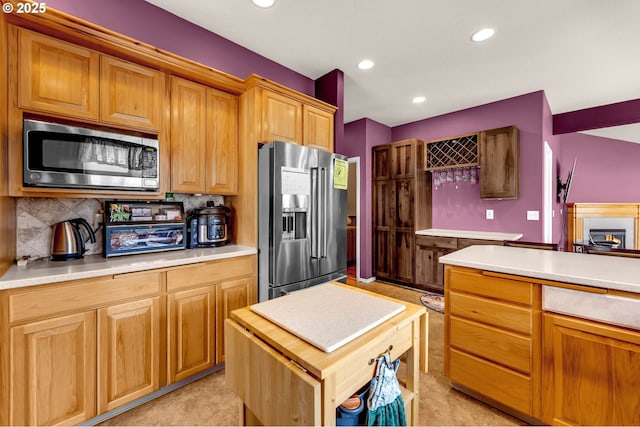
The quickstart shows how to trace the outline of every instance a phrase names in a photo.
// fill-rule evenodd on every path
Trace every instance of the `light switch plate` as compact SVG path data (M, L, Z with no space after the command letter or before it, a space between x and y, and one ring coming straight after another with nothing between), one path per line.
M494 211L491 209L486 209L486 219L494 219Z
M527 220L538 221L539 219L539 211L527 211Z

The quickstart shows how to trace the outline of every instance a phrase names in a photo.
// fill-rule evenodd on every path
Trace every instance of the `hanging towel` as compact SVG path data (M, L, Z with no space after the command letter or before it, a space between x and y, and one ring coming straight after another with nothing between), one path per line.
M407 426L406 417L399 384L397 379L396 374L400 361L398 360L391 362L389 353L387 352L377 359L376 373L370 384L368 400L367 401L368 408L367 421L368 426Z

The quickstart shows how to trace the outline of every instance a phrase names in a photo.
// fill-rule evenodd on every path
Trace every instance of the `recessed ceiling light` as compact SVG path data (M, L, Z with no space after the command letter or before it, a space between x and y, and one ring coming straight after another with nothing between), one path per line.
M275 0L252 0L255 5L262 8L268 8L272 6L274 4Z
M495 32L496 31L492 28L485 28L478 31L471 36L472 40L477 42L486 40L493 36Z
M416 104L424 103L426 101L426 97L424 96L417 96L412 99L412 101L415 105Z
M373 67L374 66L374 62L368 59L367 59L360 61L357 65L359 69L363 70L367 70Z

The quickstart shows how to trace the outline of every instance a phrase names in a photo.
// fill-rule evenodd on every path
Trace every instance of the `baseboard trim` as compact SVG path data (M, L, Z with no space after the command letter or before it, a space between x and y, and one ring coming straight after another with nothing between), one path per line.
M373 277L367 278L357 278L358 282L369 283L375 282L376 281L376 277L374 275Z
M148 402L171 392L193 382L219 371L224 368L224 363L222 363L175 383L171 384L142 397L118 407L110 411L104 413L78 424L80 426L94 426L134 408L142 405Z

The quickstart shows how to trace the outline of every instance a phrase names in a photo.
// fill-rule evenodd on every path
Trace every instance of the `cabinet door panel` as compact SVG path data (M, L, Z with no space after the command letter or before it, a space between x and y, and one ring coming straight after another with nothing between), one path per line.
M295 143L301 145L303 141L302 112L302 104L290 98L271 92L263 91L263 108L262 129L261 142L281 141Z
M640 336L638 332L588 321L549 314L544 314L543 373L544 389L549 391L543 395L543 421L556 424L585 425L640 425L640 395L637 391L640 387Z
M206 87L186 80L173 77L171 87L171 191L190 193L201 193L205 192L206 152L205 148L206 128Z
M416 148L414 142L410 142L406 143L395 143L391 145L391 157L392 161L391 176L393 178L411 178L415 176L416 152Z
M390 227L394 226L395 206L394 202L395 196L395 185L394 181L376 181L373 185L373 215L374 213L373 222L374 227Z
M308 105L303 105L303 137L304 145L309 147L331 152L334 150L334 118L333 114L324 111Z
M392 278L392 272L393 260L391 255L392 237L392 232L385 230L374 230L373 255L374 253L374 270L377 277L384 278Z
M225 361L224 348L224 320L228 318L231 311L244 307L250 304L250 287L255 286L255 282L253 278L243 278L237 280L221 283L216 286L216 339L217 345L216 363L221 363Z
M394 239L393 246L395 253L393 264L393 278L407 283L414 284L414 231L400 231L396 230L394 234Z
M96 415L96 327L95 312L85 312L22 325L11 328L11 377L12 381L10 415L10 425L70 425L79 423Z
M414 184L413 180L407 179L398 179L393 181L394 189L393 197L394 195L395 219L395 227L408 228L412 228L414 225L414 199L415 195L414 190Z
M237 194L238 178L238 98L234 95L208 88L207 95L207 116L208 130L206 149L206 194L230 195Z
M386 180L391 179L391 150L389 146L385 145L386 146L375 147L372 149L373 161L373 180Z
M20 107L33 109L87 119L98 119L99 77L99 56L97 52L26 30L20 28L19 33L20 42L19 51L19 103Z
M101 56L100 94L100 121L127 125L156 131L160 129L164 87L164 76L161 72L108 56Z
M159 378L160 342L159 338L160 316L160 298L156 297L101 309L98 312L98 364L99 368L98 395L99 413L105 412L157 390L159 386Z
M169 382L176 382L212 366L214 362L214 341L215 321L212 289L208 286L191 290L173 293L168 295L169 349L168 355L169 377Z
M514 126L481 132L480 137L479 150L480 172L480 188L481 198L519 198L519 150L518 129Z

